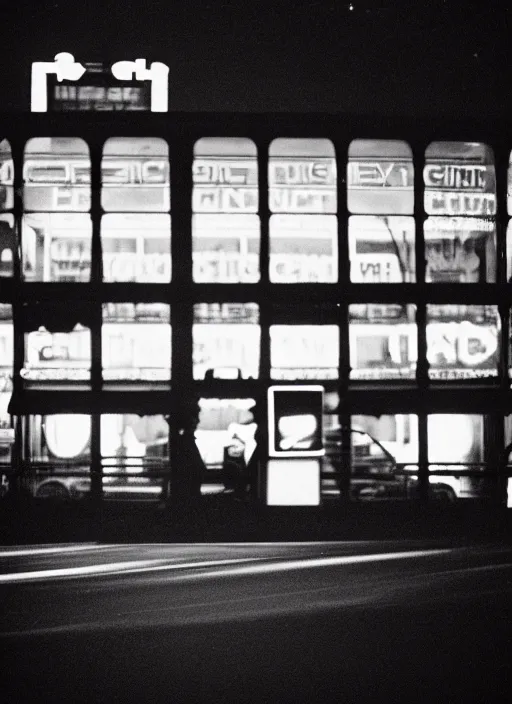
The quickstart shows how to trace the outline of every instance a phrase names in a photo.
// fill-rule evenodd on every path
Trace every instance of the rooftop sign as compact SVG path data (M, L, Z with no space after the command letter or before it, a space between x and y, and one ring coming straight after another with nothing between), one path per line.
M118 61L108 68L102 64L82 64L76 61L71 53L57 53L53 62L36 62L32 63L31 88L31 112L131 110L158 112L168 112L168 66L159 62L152 62L147 69L145 59L137 59L133 61Z

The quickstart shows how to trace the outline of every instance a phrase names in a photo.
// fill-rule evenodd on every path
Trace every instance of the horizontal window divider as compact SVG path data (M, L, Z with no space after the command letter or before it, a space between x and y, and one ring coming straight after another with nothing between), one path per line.
M147 136L198 138L213 135L217 137L237 137L271 139L276 136L297 137L323 137L350 140L363 137L367 139L398 139L413 142L417 138L422 141L477 141L502 144L504 134L510 134L510 120L508 116L491 120L483 118L451 118L439 115L423 119L414 116L391 119L385 116L335 113L281 113L277 112L257 113L229 112L170 112L165 114L133 112L115 112L115 123L110 112L91 112L78 113L0 113L0 123L4 137L9 139L9 132L29 138L39 136L79 136L86 140L90 131L95 137L128 136L140 135Z
M0 293L0 302L10 303L14 300L30 303L35 300L60 302L70 300L97 302L153 302L172 303L174 298L179 303L212 302L260 302L264 300L296 306L303 306L319 304L332 305L339 303L406 303L486 305L512 304L512 284L477 284L444 283L440 284L358 284L272 284L253 283L249 284L178 283L103 282L99 284L79 282L16 282L12 279L1 280Z
M340 401L340 408L344 413L376 415L381 408L383 414L418 413L451 413L460 414L462 409L468 414L512 413L512 393L510 389L504 390L497 388L470 386L463 388L451 386L447 388L436 387L427 389L391 387L379 388L375 386L364 390L349 388L347 393Z
M123 391L102 391L98 392L74 390L50 390L40 391L29 389L13 395L9 407L9 413L13 415L76 413L76 414L135 413L142 415L167 414L172 412L173 398L172 390L160 391L145 389L127 392Z

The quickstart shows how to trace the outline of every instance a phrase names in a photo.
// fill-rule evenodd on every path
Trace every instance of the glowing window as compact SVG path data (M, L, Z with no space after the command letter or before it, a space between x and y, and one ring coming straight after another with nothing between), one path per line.
M497 306L483 305L432 305L427 305L427 358L430 365L429 377L433 380L481 379L496 377L499 354L499 320Z
M257 215L258 205L258 168L256 147L252 141L244 138L202 138L196 142L194 149L192 206L193 210L192 230L193 242L193 279L197 282L222 283L252 283L259 280L260 223Z
M257 378L259 369L260 333L258 305L251 303L201 303L194 306L193 344L193 373L195 379L203 379L207 373L215 377L226 378Z
M0 140L0 212L13 209L14 195L13 187L14 181L14 168L10 145L7 140Z
M0 464L9 464L11 457L12 442L14 438L14 432L12 428L11 416L8 412L8 405L11 397L12 389L13 365L13 332L12 309L11 304L0 303Z
M103 279L110 282L119 281L130 281L142 283L168 283L171 278L171 243L170 239L171 223L170 216L165 214L112 214L103 215L101 222L101 230L103 261Z
M271 281L277 283L328 283L337 281L338 248L337 243L337 217L336 165L334 146L328 139L296 139L278 138L271 143L269 151L269 208L273 214L270 219L270 267L269 276Z
M170 306L159 303L124 303L103 303L102 348L103 380L108 381L133 381L156 382L169 380L171 373L171 341Z
M351 281L357 283L409 283L415 281L415 224L413 218L400 216L368 216L350 216L349 221L349 241L350 273Z
M72 306L61 303L24 305L23 319L25 347L24 365L21 371L22 379L31 382L55 382L66 381L81 382L90 380L91 350L90 311L87 306L76 303Z
M414 173L411 148L406 142L395 140L379 140L357 139L352 141L349 147L347 171L347 203L349 211L354 214L412 215L414 208Z
M91 201L90 172L90 159L88 145L80 138L45 137L29 139L25 148L23 171L23 203L25 212L84 212L89 210Z
M92 237L92 223L89 214L39 213L24 215L22 225L22 264L23 276L26 281L71 282L86 282L90 280L90 272Z
M375 380L414 379L416 371L417 349L417 329L415 321L415 306L410 304L350 304L349 310L350 380Z
M103 494L105 499L156 501L160 499L167 480L162 474L169 468L169 427L163 415L142 416L135 414L105 414L101 416L100 439L103 473Z
M335 325L272 325L270 329L271 378L279 380L318 379L338 379L339 359L339 328Z
M461 142L434 142L426 149L424 173L425 193L425 210L430 216L425 223L426 271L426 280L432 282L452 282L465 283L492 282L496 280L496 189L493 151L484 144Z
M102 187L101 200L103 209L108 212L168 212L170 208L170 178L168 144L160 138L116 137L107 140L104 146L102 164Z
M9 277L13 275L13 267L17 244L16 241L13 214L0 214L0 276Z

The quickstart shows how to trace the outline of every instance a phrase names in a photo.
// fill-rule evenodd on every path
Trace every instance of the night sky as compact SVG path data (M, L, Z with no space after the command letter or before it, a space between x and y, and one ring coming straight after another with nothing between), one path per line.
M49 1L43 0L0 0L3 21L0 27L0 110L28 110L30 89L30 63L36 60L51 60L58 51L69 51L81 62L143 58L165 62L169 67L169 109L191 111L322 111L359 114L402 115L503 116L512 102L512 11L491 0L459 2L448 0L355 0L351 2L328 0L255 2L190 0L81 0Z

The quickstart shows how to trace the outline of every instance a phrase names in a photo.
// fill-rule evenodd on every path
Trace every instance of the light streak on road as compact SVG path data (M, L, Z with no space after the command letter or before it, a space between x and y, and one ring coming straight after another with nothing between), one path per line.
M184 571L190 569L194 570L193 575L186 575L185 579L214 578L236 575L254 575L324 567L333 567L346 565L423 557L449 553L449 549L425 550L391 553L382 553L366 555L332 556L267 562L277 558L259 557L172 563L160 560L143 560L34 571L0 575L0 583L9 583L70 577L88 577L103 574L133 574L160 571ZM206 569L210 571L197 573L198 569Z

